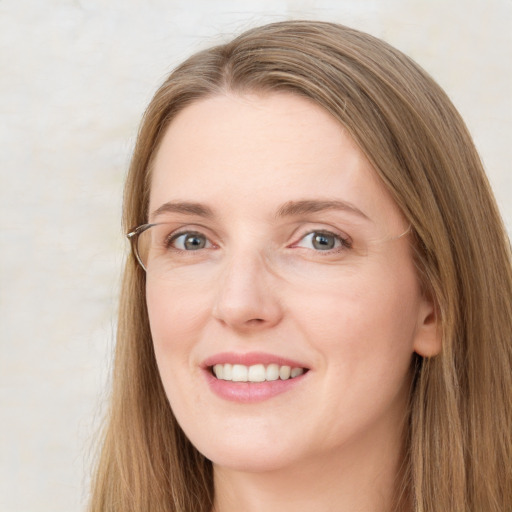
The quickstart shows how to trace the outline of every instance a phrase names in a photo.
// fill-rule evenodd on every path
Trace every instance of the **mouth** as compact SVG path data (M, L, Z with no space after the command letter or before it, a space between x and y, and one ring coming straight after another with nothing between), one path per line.
M260 364L256 364L248 366L242 364L220 363L208 367L215 379L234 382L248 382L253 383L270 382L280 380L284 381L294 379L306 373L308 370L307 368L285 365L281 365L273 363L268 365Z
M295 389L306 379L310 370L303 362L268 353L260 352L239 353L231 352L224 352L212 356L203 361L202 367L208 384L212 392L224 400L241 404L259 403Z

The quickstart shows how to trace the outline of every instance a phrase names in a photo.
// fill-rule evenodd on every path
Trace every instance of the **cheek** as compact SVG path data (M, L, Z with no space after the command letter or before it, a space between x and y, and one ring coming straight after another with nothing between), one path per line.
M302 331L307 333L307 339L320 354L321 364L344 378L353 386L356 380L364 384L366 376L373 381L403 378L407 374L412 355L417 322L420 297L414 270L389 274L378 272L352 276L342 282L332 282L328 292L324 290L312 290L307 297L297 298L299 294L293 294L295 318Z
M338 288L322 298L313 296L296 308L305 313L296 317L307 337L308 342L317 355L317 364L322 378L321 387L326 398L318 407L323 409L322 415L326 418L324 434L326 439L338 439L340 432L358 432L363 426L375 424L381 418L400 418L406 405L410 380L410 370L416 321L416 293L410 293L415 287L403 287L400 282L386 283L382 288L375 279L370 287L358 281L358 288Z
M186 286L180 286L176 283L168 282L155 282L148 280L146 287L146 299L150 324L155 350L160 351L177 351L190 343L194 340L194 334L205 321L206 301L205 294Z
M162 382L168 399L176 415L181 415L180 411L187 409L187 402L191 399L198 403L201 399L196 388L189 386L191 379L191 371L194 375L199 371L194 360L194 348L204 325L208 318L205 313L207 309L203 301L205 295L186 287L177 287L172 283L156 283L148 281L146 289L146 296L149 320L156 360ZM179 294L176 289L183 290Z
M151 332L157 365L167 397L178 420L188 414L191 402L200 403L202 399L197 389L190 385L192 372L198 372L193 360L194 346L206 319L204 312L205 308L201 303L201 293L183 287L183 292L178 293L176 286L172 283L156 283L149 280L146 287L146 298Z

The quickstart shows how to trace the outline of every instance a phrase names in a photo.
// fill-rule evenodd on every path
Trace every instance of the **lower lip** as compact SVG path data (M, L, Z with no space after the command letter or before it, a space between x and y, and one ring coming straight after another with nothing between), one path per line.
M225 400L242 403L255 403L264 401L291 390L304 379L308 372L292 379L260 382L255 383L251 382L235 382L218 379L207 369L205 373L208 384L213 393Z

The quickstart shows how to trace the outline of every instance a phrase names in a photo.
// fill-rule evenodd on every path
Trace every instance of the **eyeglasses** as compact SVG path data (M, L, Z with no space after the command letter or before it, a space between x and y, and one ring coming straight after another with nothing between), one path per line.
M148 257L150 250L150 235L149 231L152 227L160 225L158 224L150 224L144 224L132 229L126 235L130 242L133 255L145 271L147 272L147 267Z
M147 223L134 228L128 232L126 236L130 240L132 252L136 259L144 270L147 272L149 267L156 270L165 270L170 263L169 258L172 250L195 251L206 248L211 244L205 235L202 233L191 230L180 231L176 232L176 224L172 223ZM328 245L330 241L328 237L340 240L336 235L325 233L319 235L323 239L324 248L329 249ZM400 235L383 239L381 242L396 240L402 238L411 232L411 224L409 227ZM181 238L178 245L183 245L181 249L176 249L176 243Z
M131 230L126 236L130 241L133 254L144 270L147 272L150 264L152 268L158 269L167 264L169 260L168 256L178 238L186 238L184 250L197 250L208 246L209 242L204 234L190 230L176 233L176 225L172 223L150 223L141 225Z

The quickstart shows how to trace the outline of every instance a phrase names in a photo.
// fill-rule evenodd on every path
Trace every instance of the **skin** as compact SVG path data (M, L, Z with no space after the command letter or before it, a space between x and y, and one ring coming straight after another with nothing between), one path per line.
M216 494L215 511L387 511L400 461L402 427L406 413L412 354L433 355L440 349L432 302L422 295L413 262L406 221L363 154L337 121L311 101L285 92L263 95L221 95L195 102L183 110L168 128L154 161L150 199L150 222L170 222L174 230L204 233L205 248L186 251L178 238L166 256L165 264L147 268L147 302L155 352L162 380L175 415L191 442L213 462ZM229 401L214 394L205 380L204 359L225 351L242 354L257 351L298 360L309 370L294 387L269 399L251 404ZM352 208L275 215L285 203L306 200L323 201L342 200ZM328 231L351 242L328 251L317 250L307 233ZM165 203L182 201L200 203L211 210L212 216L159 210Z

